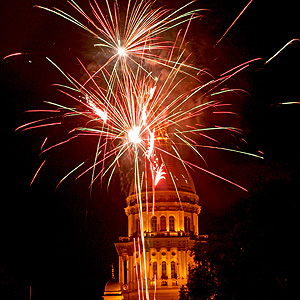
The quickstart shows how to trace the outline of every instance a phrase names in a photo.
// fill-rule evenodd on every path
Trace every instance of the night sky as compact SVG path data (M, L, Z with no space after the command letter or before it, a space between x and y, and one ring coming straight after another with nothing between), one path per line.
M111 263L117 264L117 255L113 243L121 236L126 236L125 194L122 190L123 181L116 175L107 191L105 184L96 183L90 195L88 177L75 181L73 176L55 190L57 184L74 166L93 154L94 142L78 143L74 146L68 145L53 151L46 156L39 157L41 144L46 136L54 132L47 129L22 132L14 130L20 125L33 119L23 111L45 108L43 101L52 101L61 96L51 84L65 80L46 59L47 55L67 72L83 74L76 58L78 57L88 64L92 62L96 50L93 46L93 40L76 26L55 15L33 7L36 3L48 7L55 6L72 11L65 1L24 1L10 0L0 4L0 75L3 124L2 129L2 164L3 168L2 193L0 204L0 286L0 290L11 299L29 299L29 286L32 285L32 299L100 299L106 281L110 279ZM203 151L210 170L242 185L248 189L249 194L204 173L191 172L201 201L200 234L213 232L214 220L222 218L226 211L241 199L251 198L257 195L272 195L273 199L266 199L266 203L285 208L278 222L283 224L295 215L299 199L298 191L300 154L299 143L300 104L282 105L278 103L300 101L299 92L300 42L295 42L268 64L257 62L228 83L227 87L246 89L251 96L246 96L238 102L237 109L240 116L239 124L243 129L248 145L245 150L256 153L262 150L266 158L262 160L209 150ZM245 12L218 45L214 45L249 1L239 0L198 0L194 6L211 10L203 13L204 17L193 24L187 38L189 50L194 52L192 59L196 64L206 67L216 77L227 70L248 60L259 57L266 60L293 38L300 38L299 16L295 1L253 1ZM30 182L37 169L46 157L47 163L31 187ZM26 54L2 60L6 55L20 51ZM280 193L266 193L266 188L276 185ZM78 0L78 4L89 12L88 1ZM172 0L170 5L177 8L182 1ZM295 227L284 229L296 234ZM157 1L158 5L167 5L165 1Z

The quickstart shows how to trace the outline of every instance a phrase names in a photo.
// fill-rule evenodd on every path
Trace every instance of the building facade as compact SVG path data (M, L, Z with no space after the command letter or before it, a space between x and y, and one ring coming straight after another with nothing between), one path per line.
M170 158L165 161L166 178L160 182L154 190L144 188L141 193L142 211L139 210L137 195L134 191L134 187L132 183L126 202L125 212L128 218L128 236L119 238L119 240L115 245L119 258L119 282L122 287L122 293L125 299L139 299L139 291L144 294L147 289L150 294L143 297L158 300L171 299L175 300L179 298L179 290L181 286L186 284L189 270L193 262L191 250L195 242L199 237L198 216L201 210L193 181L190 175L179 160ZM141 213L143 218L143 227L140 223Z

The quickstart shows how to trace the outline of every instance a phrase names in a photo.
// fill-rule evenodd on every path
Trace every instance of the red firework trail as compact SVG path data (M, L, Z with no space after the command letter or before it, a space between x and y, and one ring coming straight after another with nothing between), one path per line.
M222 36L217 42L215 45L216 47L217 45L224 37L233 26L240 17L245 11L251 3L254 0L250 0L248 3L240 13L238 16L228 28Z

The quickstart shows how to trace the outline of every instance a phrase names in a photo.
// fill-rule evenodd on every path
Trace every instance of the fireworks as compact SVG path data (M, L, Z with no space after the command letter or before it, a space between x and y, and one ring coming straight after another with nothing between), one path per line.
M70 4L89 25L85 24L57 8L39 7L56 14L73 23L89 33L96 41L95 46L108 53L108 60L96 70L89 70L80 62L88 78L82 82L67 74L52 61L48 59L68 80L70 85L57 85L60 91L72 100L74 105L68 106L57 103L47 102L53 108L42 111L50 116L22 125L17 129L24 130L54 126L72 126L64 140L49 146L47 138L42 145L43 153L82 136L96 138L97 146L92 162L88 165L88 160L79 164L62 179L59 184L75 171L80 173L77 178L91 172L91 185L99 178L106 176L110 179L125 158L131 160L134 173L134 182L142 228L143 224L141 191L142 185L148 182L145 178L148 171L151 175L151 184L148 188L153 190L167 176L164 164L163 155L178 159L186 168L193 167L226 181L244 190L241 186L183 158L180 149L187 146L204 162L200 149L204 147L241 153L259 157L242 151L219 146L216 138L210 135L211 132L224 131L239 135L241 131L235 127L214 125L209 127L202 119L203 114L209 111L220 113L228 113L226 106L218 97L226 93L237 92L233 89L224 89L223 84L248 66L251 61L242 64L221 75L217 80L212 78L203 84L201 75L207 73L189 63L189 55L184 47L184 40L191 21L199 16L200 10L192 10L185 12L191 3L175 11L154 7L151 1L129 2L124 14L120 14L121 9L116 1L112 7L106 0L106 14L96 1L91 3L92 17L88 16L74 1L70 0ZM178 31L174 40L165 39L164 33L172 29ZM215 143L207 145L197 143L200 137ZM145 272L145 295L148 300L146 269ZM34 177L35 178L45 163L45 159ZM144 245L144 237L141 233L141 244ZM139 248L139 252L143 256L144 250Z
M174 11L160 8L153 8L153 2L149 0L144 1L128 1L128 5L124 14L120 14L121 9L116 1L112 5L106 0L106 11L100 8L99 4L94 0L90 4L93 15L92 18L82 10L74 0L69 0L70 4L90 26L85 25L77 19L65 12L57 8L48 8L40 6L36 7L49 11L58 15L75 24L90 34L94 38L95 42L94 46L108 51L109 59L88 79L91 80L100 72L111 65L110 83L113 87L118 72L120 68L125 76L136 66L141 67L144 71L148 71L142 67L143 63L165 64L166 60L159 55L159 51L168 50L172 48L172 42L164 40L162 36L165 32L182 24L187 23L198 17L201 10L199 9L182 12L193 3L193 1Z

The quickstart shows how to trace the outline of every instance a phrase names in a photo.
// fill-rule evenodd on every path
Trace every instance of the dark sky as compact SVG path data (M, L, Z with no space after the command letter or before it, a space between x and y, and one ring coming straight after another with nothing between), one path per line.
M32 299L80 299L100 299L105 282L110 278L110 263L117 263L117 256L113 244L119 236L126 235L126 218L124 213L125 199L119 188L106 189L99 184L95 184L91 197L88 189L89 179L65 181L55 192L55 187L59 181L77 162L92 154L81 145L77 145L76 154L70 145L55 151L46 157L47 162L40 175L30 188L30 183L35 172L45 157L39 157L41 144L49 131L15 132L15 128L30 119L23 111L43 107L42 100L52 100L59 95L51 85L62 80L57 70L45 60L47 55L66 70L74 72L81 72L75 57L90 61L94 52L93 41L77 27L52 14L32 7L36 4L48 6L56 5L64 9L70 9L64 1L22 1L12 0L0 4L0 60L11 53L22 52L27 54L0 61L1 98L3 106L2 163L4 167L0 208L1 231L0 274L5 289L12 299L28 299L30 285L32 285ZM238 109L248 145L246 150L255 152L259 150L265 153L264 161L221 152L204 150L210 170L239 183L249 189L248 194L218 179L198 172L192 173L203 208L200 233L212 232L214 218L222 216L228 208L242 198L261 193L267 184L277 182L286 190L286 197L300 198L287 188L296 185L299 179L299 121L300 105L281 105L277 103L300 101L299 90L300 42L296 42L268 64L256 63L227 85L246 89L251 96L241 100ZM266 60L293 38L300 38L300 29L295 1L254 1L232 28L217 47L213 46L249 1L234 0L226 1L217 0L205 1L198 0L194 6L211 9L203 19L192 26L187 38L191 50L196 54L193 58L195 62L209 68L215 76L249 59L260 57ZM284 205L285 199L274 198L274 205ZM112 187L120 185L120 179L114 177ZM88 9L87 1L81 0L78 4ZM171 1L172 5L177 8L183 1ZM165 1L158 1L159 4L167 5Z

